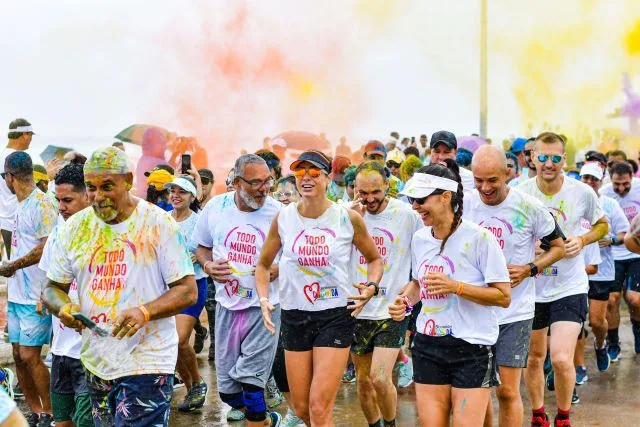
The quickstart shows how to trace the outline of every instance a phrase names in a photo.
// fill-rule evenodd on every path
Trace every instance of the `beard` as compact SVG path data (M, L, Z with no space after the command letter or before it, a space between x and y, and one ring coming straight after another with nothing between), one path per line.
M250 208L256 210L260 209L264 203L264 202L260 203L243 188L241 186L238 191L238 195L243 202L244 203Z
M101 220L108 223L114 220L118 216L118 212L113 205L106 206L101 208L96 204L93 204L92 206L95 213Z

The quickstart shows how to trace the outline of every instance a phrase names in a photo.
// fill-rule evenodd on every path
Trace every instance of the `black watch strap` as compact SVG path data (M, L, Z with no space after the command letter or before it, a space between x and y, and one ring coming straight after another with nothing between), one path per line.
M534 263L530 263L527 265L529 265L531 270L530 275L530 277L533 277L537 275L538 273L538 268Z
M379 292L379 287L377 283L372 281L367 283L367 287L372 286L374 286L375 289L373 297L374 296L378 296Z

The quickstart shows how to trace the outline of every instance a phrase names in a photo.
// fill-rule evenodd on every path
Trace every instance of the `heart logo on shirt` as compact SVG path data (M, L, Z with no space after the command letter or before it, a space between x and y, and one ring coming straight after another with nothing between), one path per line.
M238 293L239 283L240 282L236 279L231 279L233 280L228 280L225 284L225 290L229 298L230 297Z
M319 296L320 290L320 286L318 282L315 282L309 285L305 285L303 289L305 297L306 297L309 302L313 304L318 298Z

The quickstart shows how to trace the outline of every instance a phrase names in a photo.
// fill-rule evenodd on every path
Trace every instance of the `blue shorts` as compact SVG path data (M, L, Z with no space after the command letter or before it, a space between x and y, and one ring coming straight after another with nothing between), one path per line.
M92 410L95 427L130 426L128 427L168 426L168 421L173 390L174 374L148 374L122 377L114 380L104 380L85 370L85 374L91 397Z
M52 330L51 315L39 315L36 311L36 305L8 302L8 324L9 342L18 344L24 346L32 346L37 347L45 344L49 344Z
M198 319L205 305L207 297L207 278L203 278L196 281L198 291L198 295L197 302L193 305L183 310L180 314L193 316Z

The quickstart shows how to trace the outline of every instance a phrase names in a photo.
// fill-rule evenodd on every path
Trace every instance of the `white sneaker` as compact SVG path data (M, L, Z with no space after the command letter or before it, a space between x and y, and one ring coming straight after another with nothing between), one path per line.
M279 390L277 386L273 377L271 376L267 382L265 387L266 397L266 401L268 408L272 409L277 407L285 400L282 394Z
M304 425L304 421L300 418L295 415L295 413L290 409L292 408L287 408L287 410L286 414L281 423L281 427L291 427L302 426Z
M398 388L404 388L409 387L413 382L413 368L412 359L409 358L407 363L401 362L398 363Z

